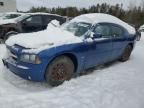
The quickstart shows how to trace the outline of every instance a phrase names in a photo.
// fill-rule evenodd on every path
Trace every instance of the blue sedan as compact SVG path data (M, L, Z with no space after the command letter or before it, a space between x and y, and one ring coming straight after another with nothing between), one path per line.
M135 41L136 35L135 29L126 23L113 16L105 14L95 13L93 14L87 14L79 16L59 27L52 26L55 24L49 24L47 30L39 32L33 33L23 34L19 34L15 36L9 38L6 43L9 56L5 59L3 59L3 64L14 73L19 76L25 79L35 81L47 81L50 85L55 86L62 84L64 81L68 80L75 74L79 74L83 70L102 64L115 60L126 61L128 60L135 45Z

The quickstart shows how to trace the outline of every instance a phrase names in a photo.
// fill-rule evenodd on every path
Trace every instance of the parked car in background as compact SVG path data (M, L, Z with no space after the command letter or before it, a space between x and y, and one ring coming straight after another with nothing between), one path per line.
M126 23L115 17L107 14L93 13L95 14L87 14L79 16L64 24L60 28L49 25L47 30L42 31L34 33L22 34L10 37L6 42L7 47L9 56L3 60L4 65L14 73L18 75L23 78L34 81L47 81L50 85L55 86L61 84L65 81L70 79L74 74L79 74L83 70L102 64L115 60L126 61L128 60L135 45L136 32L135 29Z
M7 20L0 22L0 38L5 40L7 40L10 36L20 33L24 33L35 32L46 29L49 22L53 20L57 20L62 24L66 21L66 17L63 17L59 15L46 13L26 13L28 14L24 14L19 17L16 18L12 20L13 19Z
M141 25L138 29L138 34L139 32L140 36L139 35L137 40L140 40L141 38L141 32L144 32L144 25Z
M23 16L23 13L13 12L8 12L6 13L1 13L0 16L0 20L4 20L13 19L21 16L22 14Z
M144 32L144 25L141 25L138 30L140 32Z
M141 37L141 32L137 31L137 33L136 40L139 41L140 41Z
M139 30L139 25L134 24L130 24L131 26L135 28L137 36L136 34L136 40L139 41L140 41L141 37L141 32L143 31Z

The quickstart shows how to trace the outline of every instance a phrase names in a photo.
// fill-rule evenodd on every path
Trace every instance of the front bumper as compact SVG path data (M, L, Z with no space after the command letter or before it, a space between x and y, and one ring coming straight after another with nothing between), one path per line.
M45 80L44 76L45 72L45 69L43 65L41 64L37 65L37 64L21 63L16 63L18 62L12 61L12 60L8 58L9 59L4 59L2 60L5 67L9 69L10 71L19 76L25 79L33 81L37 81L40 82Z

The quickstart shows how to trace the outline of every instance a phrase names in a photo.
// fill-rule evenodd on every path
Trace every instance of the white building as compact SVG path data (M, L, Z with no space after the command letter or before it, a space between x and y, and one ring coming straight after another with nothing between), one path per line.
M0 0L0 12L16 12L16 0Z

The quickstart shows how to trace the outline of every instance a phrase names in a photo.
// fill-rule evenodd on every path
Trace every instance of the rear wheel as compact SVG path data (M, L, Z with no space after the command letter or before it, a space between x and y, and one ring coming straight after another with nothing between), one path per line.
M132 51L132 48L129 44L125 49L120 59L120 61L124 62L128 60L130 56Z
M73 62L69 57L65 56L61 56L59 57L58 57L51 62L48 67L46 71L45 77L47 82L52 86L57 86L61 84L65 81L70 79L74 71L74 66Z

